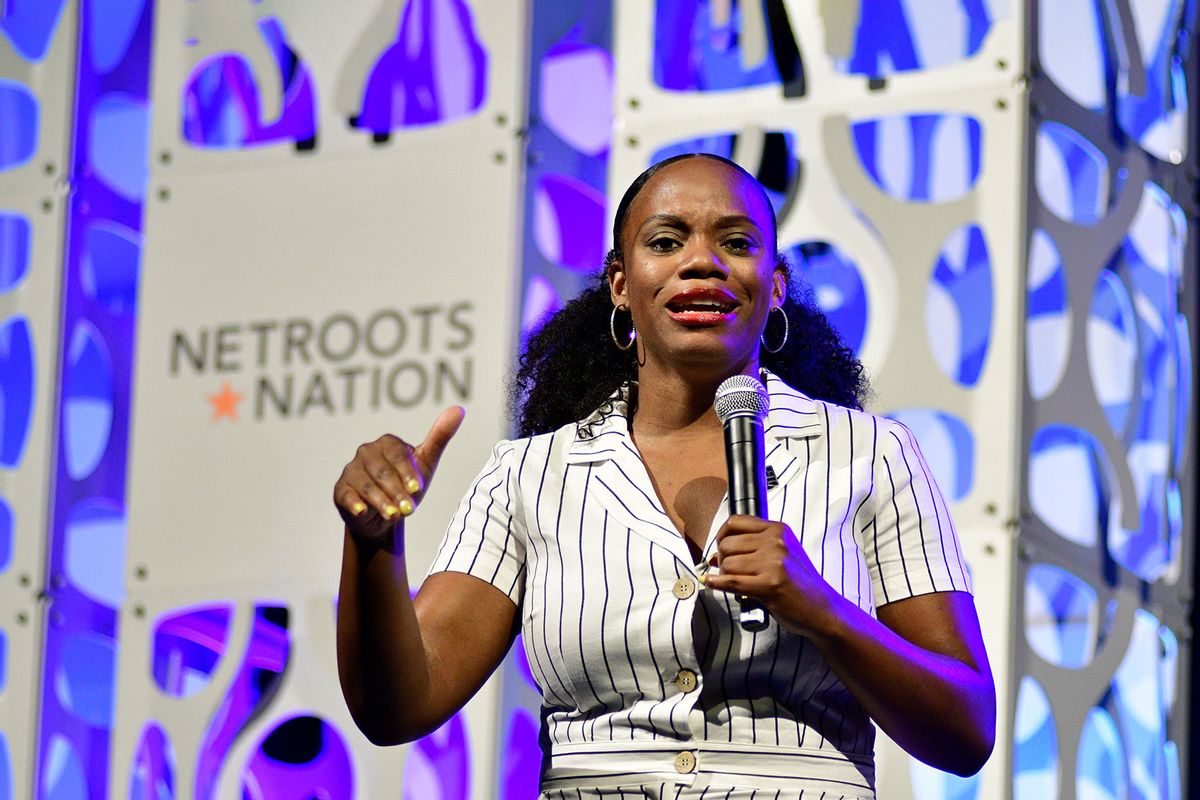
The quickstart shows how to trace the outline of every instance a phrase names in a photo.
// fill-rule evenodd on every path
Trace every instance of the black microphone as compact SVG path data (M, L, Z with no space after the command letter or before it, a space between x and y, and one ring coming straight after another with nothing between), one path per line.
M716 390L714 407L724 429L725 460L727 464L729 513L767 518L767 484L764 455L764 422L769 406L769 396L763 384L754 378L743 375L734 375L722 382ZM761 603L740 595L740 624L745 631L764 630L768 625L768 615Z

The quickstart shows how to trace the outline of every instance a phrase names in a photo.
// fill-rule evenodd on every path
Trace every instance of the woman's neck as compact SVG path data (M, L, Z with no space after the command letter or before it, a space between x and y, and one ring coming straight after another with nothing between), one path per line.
M660 369L648 364L639 367L637 399L631 422L641 437L655 437L685 432L703 433L721 426L713 407L715 392L721 382L732 375L743 374L759 378L759 361L755 358L740 367L721 371L701 370Z

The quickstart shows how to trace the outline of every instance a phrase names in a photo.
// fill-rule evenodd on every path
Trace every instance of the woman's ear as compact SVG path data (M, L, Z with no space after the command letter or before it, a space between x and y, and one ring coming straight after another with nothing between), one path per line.
M773 275L772 296L776 307L781 307L787 299L787 283L788 273L786 267L781 264L775 268Z
M610 289L610 296L614 306L628 305L627 298L625 276L623 265L615 250L611 250L605 260L607 277Z

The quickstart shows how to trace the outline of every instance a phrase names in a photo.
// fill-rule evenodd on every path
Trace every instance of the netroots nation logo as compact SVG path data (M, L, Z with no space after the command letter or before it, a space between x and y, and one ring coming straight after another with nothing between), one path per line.
M212 379L201 387L196 407L214 423L302 419L316 415L330 416L386 408L409 409L428 401L435 404L467 402L472 395L473 361L470 348L474 340L473 307L469 300L448 304L432 304L405 309L383 308L364 314L337 312L320 319L297 317L206 325L190 330L176 329L170 333L168 370L172 379L189 376Z

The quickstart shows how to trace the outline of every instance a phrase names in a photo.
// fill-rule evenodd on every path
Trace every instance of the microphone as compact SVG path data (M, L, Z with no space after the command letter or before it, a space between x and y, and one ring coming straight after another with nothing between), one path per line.
M717 415L724 428L725 459L727 467L729 514L754 516L765 519L767 515L767 484L764 455L764 422L769 406L769 396L763 384L753 377L734 374L717 387L714 404ZM759 631L768 627L768 615L761 603L740 595L739 625L746 631Z

